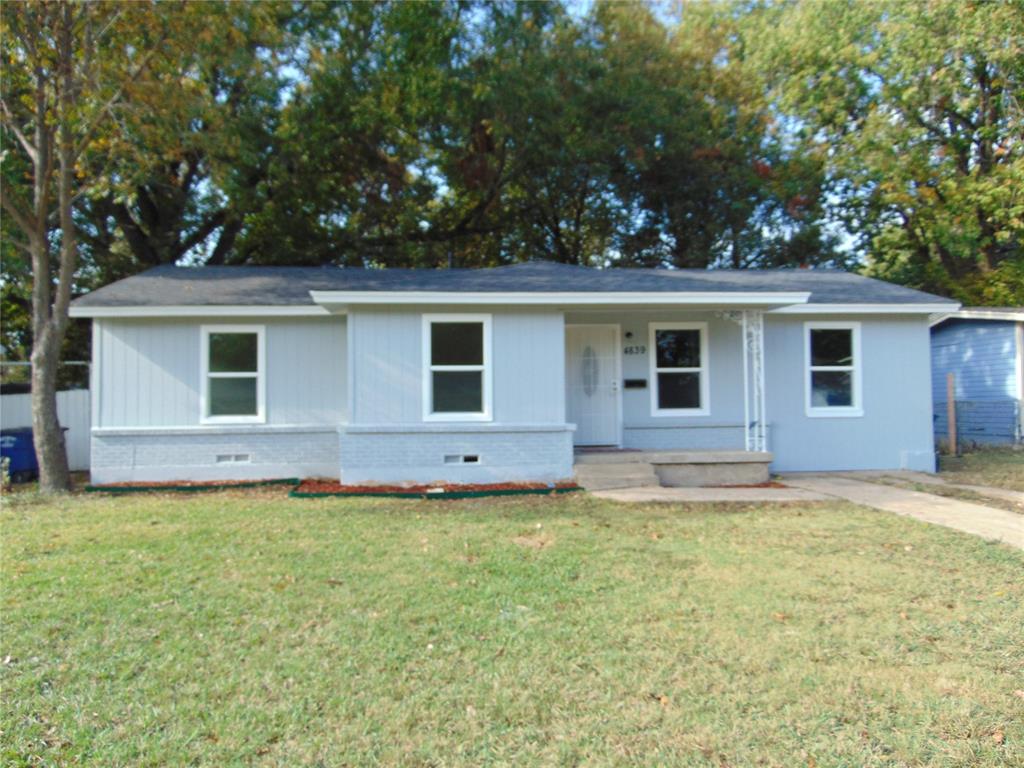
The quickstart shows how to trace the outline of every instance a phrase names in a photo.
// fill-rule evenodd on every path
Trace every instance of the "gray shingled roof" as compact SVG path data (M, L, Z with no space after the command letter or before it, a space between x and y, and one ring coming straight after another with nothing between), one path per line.
M312 305L309 291L370 291L484 292L489 293L514 292L810 292L809 304L933 304L949 300L919 291L841 271L827 270L688 270L615 268L595 269L543 261L486 269L369 269L326 267L270 267L248 266L185 267L163 266L110 284L75 300L75 307L259 305Z

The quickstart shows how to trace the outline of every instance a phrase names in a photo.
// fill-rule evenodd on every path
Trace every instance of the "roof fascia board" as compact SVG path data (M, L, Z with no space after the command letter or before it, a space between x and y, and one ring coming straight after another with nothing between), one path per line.
M332 314L327 308L317 305L181 305L167 306L150 305L146 306L71 306L68 315L73 318L131 318L154 317L282 317L305 316L328 316Z
M949 304L901 304L897 303L889 304L866 304L817 303L783 307L770 311L774 314L797 314L801 315L816 314L931 314L938 312L949 312Z
M740 305L773 306L805 303L810 297L810 292L556 292L474 292L406 291L309 291L313 301L318 304L341 305L369 305L378 304L401 305L483 305L490 304L513 305L549 305L572 306L654 304L689 305Z
M972 309L957 311L945 311L934 316L929 325L934 326L951 319L986 320L1017 322L1024 322L1024 308L1020 311L1002 312L985 310Z

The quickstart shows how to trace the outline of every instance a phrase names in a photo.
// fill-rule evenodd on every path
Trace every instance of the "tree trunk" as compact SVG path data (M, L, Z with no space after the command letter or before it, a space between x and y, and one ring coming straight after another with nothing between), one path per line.
M59 359L60 341L64 336L45 331L42 338L36 337L31 357L32 366L31 387L33 434L34 444L39 467L39 490L44 493L64 492L70 489L70 478L63 432L58 420L56 396L57 370Z
M76 234L72 214L72 201L74 196L75 136L71 126L72 115L77 95L72 70L73 46L72 39L72 4L65 4L59 8L60 23L57 29L57 64L60 82L57 94L57 177L58 203L61 237L56 286L51 304L48 240L42 237L34 246L40 250L34 255L32 382L33 437L40 474L39 490L45 494L70 490L70 477L63 433L58 420L56 397L57 370L68 321L71 286L77 259ZM37 205L37 209L44 218L48 206ZM37 179L47 179L50 174L37 172ZM43 124L43 114L38 121Z

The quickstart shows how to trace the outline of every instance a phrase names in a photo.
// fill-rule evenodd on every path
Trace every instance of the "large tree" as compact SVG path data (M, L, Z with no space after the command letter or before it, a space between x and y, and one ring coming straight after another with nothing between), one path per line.
M3 183L0 189L8 246L22 250L31 269L31 377L34 441L40 469L40 490L50 492L68 489L69 477L64 442L56 411L56 389L59 358L68 327L68 309L79 261L80 233L78 217L81 201L105 188L115 188L119 182L116 173L125 123L139 119L152 103L172 104L176 89L161 89L155 74L175 61L175 50L197 26L189 28L190 13L179 5L157 11L148 3L121 4L57 2L5 3L0 10L0 32L5 73L0 115L3 152Z
M670 26L644 6L600 3L584 19L571 16L558 3L410 3L332 5L323 26L330 33L312 37L306 76L282 113L266 187L266 204L246 218L236 258L262 262L472 266L537 257L575 263L696 266L829 261L834 255L816 226L820 212L820 161L792 150L779 141L760 83L745 67L736 24L726 15L699 9Z
M873 2L832 2L807 0L756 7L747 17L747 25L760 42L756 52L764 76L771 81L779 109L790 115L794 140L819 149L828 159L832 218L844 227L854 248L867 254L872 273L975 303L1024 303L1024 4L1018 0L979 2L960 0L877 0ZM734 7L746 14L746 3Z

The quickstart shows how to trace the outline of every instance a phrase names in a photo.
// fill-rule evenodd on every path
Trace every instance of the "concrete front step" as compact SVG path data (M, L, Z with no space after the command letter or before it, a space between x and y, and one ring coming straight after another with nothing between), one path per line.
M654 487L659 486L659 479L651 464L628 463L577 464L574 469L577 483L588 490L601 490L642 487Z
M729 451L596 451L578 453L575 458L575 471L578 483L589 490L598 490L653 486L676 487L699 487L760 484L769 480L769 468L773 454L766 452Z

